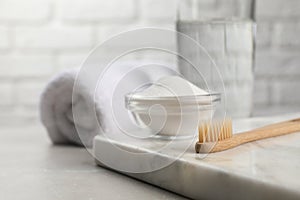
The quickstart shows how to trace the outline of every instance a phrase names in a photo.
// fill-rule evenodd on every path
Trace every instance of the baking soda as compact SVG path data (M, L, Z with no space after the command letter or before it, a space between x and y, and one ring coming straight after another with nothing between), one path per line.
M201 95L209 94L206 91L196 86L190 82L178 76L167 76L160 79L142 92L135 93L132 97L134 98L149 97L153 97L157 98L162 97L179 97L184 96Z

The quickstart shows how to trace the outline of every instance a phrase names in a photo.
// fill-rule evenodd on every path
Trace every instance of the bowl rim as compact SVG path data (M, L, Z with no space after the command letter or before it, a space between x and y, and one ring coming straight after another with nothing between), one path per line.
M125 100L126 104L130 103L132 101L142 101L140 102L153 101L157 102L166 101L175 101L177 102L179 100L183 102L188 102L195 101L195 99L198 103L202 101L207 101L207 98L212 98L211 101L212 102L217 102L221 100L221 93L215 92L206 94L196 95L189 95L175 96L171 96L153 97L155 96L147 97L141 97L143 96L135 97L131 96L135 94L136 93L130 92L132 93L127 93L125 96Z

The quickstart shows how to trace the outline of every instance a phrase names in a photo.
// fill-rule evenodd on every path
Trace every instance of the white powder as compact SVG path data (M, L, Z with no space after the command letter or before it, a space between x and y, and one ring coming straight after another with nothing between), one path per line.
M177 97L183 96L200 95L209 94L206 91L196 86L190 82L178 76L169 76L162 78L148 88L141 92L136 93L132 96L133 98L152 97L172 97L179 96Z

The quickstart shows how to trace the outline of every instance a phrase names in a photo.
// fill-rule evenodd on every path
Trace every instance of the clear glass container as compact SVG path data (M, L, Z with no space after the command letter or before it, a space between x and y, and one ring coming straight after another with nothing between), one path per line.
M125 102L126 107L131 113L134 120L140 127L149 128L155 138L156 137L166 139L172 139L176 138L178 139L195 136L195 122L197 122L196 129L200 123L204 121L210 121L214 113L216 105L220 102L220 94L215 93L215 94L170 97L148 97L134 98L134 93L131 93L126 95Z
M252 110L252 98L254 74L253 65L255 46L255 23L253 17L255 0L239 0L235 1L231 0L181 0L178 8L177 31L194 39L203 49L203 52L198 49L193 49L182 40L182 37L178 37L177 42L178 52L196 65L193 68L181 59L178 59L178 64L179 70L184 77L196 85L203 88L209 87L214 91L222 93L222 99L226 101L226 113L234 118L241 117L250 117Z

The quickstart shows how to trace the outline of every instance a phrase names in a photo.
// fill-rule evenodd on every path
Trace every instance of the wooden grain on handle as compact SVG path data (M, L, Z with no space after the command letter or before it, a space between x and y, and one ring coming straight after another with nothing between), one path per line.
M300 119L294 119L296 120L292 120L274 124L270 125L250 131L249 131L242 133L233 135L233 137L222 141L218 141L210 152L217 152L233 148L240 145L245 143L263 139L278 136L296 132L300 131ZM199 148L202 144L198 144ZM196 149L197 151L197 146Z

